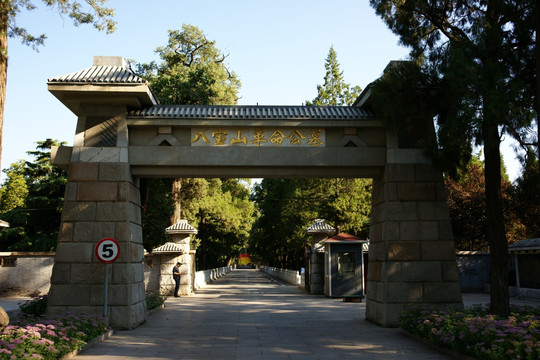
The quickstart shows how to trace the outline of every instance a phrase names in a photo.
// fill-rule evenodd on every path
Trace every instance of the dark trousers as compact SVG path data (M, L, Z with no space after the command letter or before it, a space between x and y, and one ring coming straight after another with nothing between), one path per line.
M178 297L178 292L180 284L180 276L176 277L176 276L174 277L175 285L174 296L177 297Z

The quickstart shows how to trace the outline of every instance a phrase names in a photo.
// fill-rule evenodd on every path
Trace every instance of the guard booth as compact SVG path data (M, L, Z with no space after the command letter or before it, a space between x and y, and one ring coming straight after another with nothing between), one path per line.
M361 300L365 296L364 277L364 246L368 241L346 233L341 233L324 241L325 249L325 294L329 297L341 297Z

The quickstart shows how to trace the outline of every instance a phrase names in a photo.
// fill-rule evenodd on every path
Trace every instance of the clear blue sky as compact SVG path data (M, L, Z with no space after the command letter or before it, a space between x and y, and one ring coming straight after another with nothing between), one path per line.
M9 64L3 140L2 169L19 159L28 159L26 151L35 150L36 142L50 137L72 144L77 118L47 91L47 79L91 67L93 55L121 56L141 62L159 60L153 50L167 43L169 29L180 29L183 23L198 26L210 40L215 40L218 48L229 55L226 61L230 69L236 72L242 83L239 104L288 105L299 105L316 97L316 85L323 83L325 59L331 45L335 49L347 83L364 87L379 77L389 60L406 59L408 50L398 45L398 38L390 32L366 1L278 0L268 1L224 0L164 0L142 1L109 0L107 5L115 9L116 32L110 36L89 26L74 27L68 17L62 18L53 10L48 9L38 0L34 0L39 9L21 14L17 19L17 25L25 28L33 34L45 33L48 37L43 47L37 52L11 38L8 46ZM513 155L510 151L505 157L511 178L520 166L512 162Z

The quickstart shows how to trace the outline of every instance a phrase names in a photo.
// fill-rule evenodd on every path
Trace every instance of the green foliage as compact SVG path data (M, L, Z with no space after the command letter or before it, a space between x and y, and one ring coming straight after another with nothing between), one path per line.
M148 311L162 306L164 303L166 299L167 298L161 295L157 292L147 292L145 297L147 309Z
M10 227L0 232L0 249L14 251L55 251L64 197L65 186L67 181L67 173L63 170L50 165L50 148L54 146L64 144L54 140L39 141L35 151L27 152L36 158L33 162L28 161L15 163L5 171L8 176L0 189L0 215L2 219L10 223Z
M0 212L3 213L10 211L16 208L23 207L29 192L27 184L23 174L23 169L25 164L22 160L12 164L10 168L5 170L7 178L0 190Z
M114 10L109 8L103 7L107 0L85 0L84 2L65 0L41 0L45 5L57 11L60 16L66 15L73 20L73 24L76 26L83 24L90 24L100 31L104 30L108 33L114 32L116 23L111 19L114 15ZM0 13L3 13L6 24L2 24L7 30L8 36L14 38L20 38L23 44L28 45L35 49L39 46L44 44L46 38L46 34L36 35L30 34L27 30L16 25L16 16L23 10L31 11L37 7L31 0L13 0L3 2Z
M515 212L520 215L520 219L523 224L525 233L522 238L540 238L540 168L539 161L532 148L529 150L528 155L524 160L524 170L521 176L516 180L514 197L515 205Z
M332 45L325 62L325 67L326 71L323 85L317 85L318 95L313 101L306 101L306 105L325 106L330 106L351 105L356 99L361 92L361 88L358 86L351 88L349 84L345 83L343 75L343 71L340 71L340 66L337 59L337 54Z
M208 40L203 32L194 26L184 24L181 31L177 30L169 30L169 40L167 45L156 49L162 63L153 62L145 64L135 64L135 73L148 80L161 102L167 104L220 105L235 104L238 99L238 91L241 85L240 81L234 72L228 69L224 62L227 56L215 47L215 41Z
M192 248L197 249L197 265L199 269L204 269L226 265L236 255L247 240L254 214L254 206L249 200L249 192L239 179L176 179L173 186L173 180L152 180L143 180L143 235L145 248L149 250L164 243L168 240L164 231L173 216L188 220L198 231L197 238L193 239ZM181 30L170 30L168 45L157 48L156 53L160 56L161 63L134 64L136 73L148 80L161 102L169 104L218 105L234 104L237 102L240 83L235 73L228 69L225 64L226 55L216 48L214 41L208 40L203 32L193 25L183 25ZM175 206L178 214L173 211Z
M260 257L267 265L288 268L299 268L304 262L304 247L309 245L310 237L305 233L305 229L317 218L323 218L340 231L367 238L371 205L371 180L361 179L337 179L264 179L255 187L252 198L257 204L260 214L254 225L250 240L250 252L254 255Z
M400 326L407 331L420 336L441 347L451 349L461 354L469 355L479 359L538 359L540 355L540 322L539 318L540 308L514 307L509 317L500 317L489 314L483 307L475 307L462 311L450 309L441 309L417 306L409 309L401 315Z
M502 135L507 133L516 138L520 144L526 144L528 140L521 135L532 133L532 120L535 116L536 84L536 43L537 1L495 0L486 2L478 0L454 2L418 0L405 1L397 0L369 0L372 6L394 33L400 37L400 41L411 49L410 58L418 64L421 73L429 85L422 93L435 100L429 102L437 121L438 146L444 150L436 153L449 174L455 174L455 168L467 165L471 152L471 141L483 147L485 162L486 231L491 253L491 305L496 312L503 315L509 312L508 289L507 242L501 192L501 164L500 147ZM416 82L411 82L413 92L417 89ZM410 102L408 109L417 106L415 102ZM538 148L538 138L534 144Z
M173 200L170 191L171 189L172 179L141 179L141 183L140 187L143 206L142 211L143 246L148 252L168 241L170 237L165 233L165 229L170 226L170 220L173 214Z
M206 269L224 266L239 254L240 250L247 242L254 219L255 213L255 205L250 201L249 192L244 182L239 179L217 179L190 179L192 193L197 190L196 195L189 198L183 198L183 203L189 201L190 205L182 212L183 218L187 218L192 224L197 224L198 232L197 265L199 269Z
M48 299L48 295L41 295L43 296L38 296L31 299L19 305L19 309L21 313L28 315L37 316L44 315L47 307Z

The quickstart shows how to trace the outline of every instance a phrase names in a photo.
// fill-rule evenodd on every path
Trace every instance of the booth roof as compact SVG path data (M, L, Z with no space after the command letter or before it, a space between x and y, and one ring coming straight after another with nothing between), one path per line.
M540 253L540 238L534 238L532 239L527 239L521 240L508 246L509 253Z
M339 234L333 237L323 241L326 243L329 242L333 243L342 242L355 242L362 243L367 242L367 240L363 240L355 236L345 233L339 233Z

